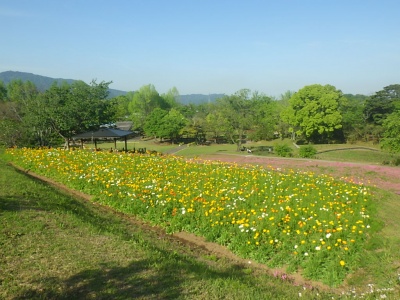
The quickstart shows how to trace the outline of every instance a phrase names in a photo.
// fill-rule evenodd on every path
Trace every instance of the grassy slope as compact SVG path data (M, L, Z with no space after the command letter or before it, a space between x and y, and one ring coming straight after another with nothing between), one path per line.
M116 299L250 299L293 299L300 292L309 299L316 297L316 291L311 292L269 276L264 272L253 271L249 267L236 265L224 259L218 259L198 249L191 249L175 241L134 225L128 220L89 203L64 194L45 184L16 171L0 160L0 299L75 299L79 298Z

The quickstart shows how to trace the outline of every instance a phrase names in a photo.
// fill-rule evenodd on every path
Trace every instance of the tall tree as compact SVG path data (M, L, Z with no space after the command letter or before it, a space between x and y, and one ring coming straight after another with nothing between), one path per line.
M365 102L368 97L364 95L358 95L346 94L344 95L347 100L343 105L341 110L342 116L342 121L343 131L346 141L353 142L363 139L366 131L366 123L363 112L364 108Z
M185 127L187 124L187 120L177 109L173 108L161 119L160 133L161 137L166 138L170 138L173 143L177 141L177 140L181 135L182 131Z
M396 101L394 104L394 112L387 116L387 117L383 122L383 131L384 129L382 144L382 148L386 149L393 153L400 153L400 101Z
M279 113L278 109L277 102L266 96L255 93L252 98L253 101L251 109L252 109L253 122L252 131L249 137L253 140L269 140L274 138L274 134L278 126L279 120Z
M148 136L154 136L155 138L163 136L162 135L162 130L161 126L163 125L163 119L168 113L169 112L160 108L155 108L150 114L146 120L143 127L144 133Z
M2 82L4 81L0 81L0 102L3 102L7 100L7 89L4 83Z
M142 129L146 120L146 119L155 108L167 109L170 107L163 98L159 94L155 89L154 85L149 84L149 85L142 86L139 90L134 93L128 93L128 97L130 100L128 107L132 120L134 123L135 128Z
M318 84L305 86L292 96L289 101L289 106L286 110L282 112L282 118L289 124L290 124L297 134L302 134L307 139L315 142L331 138L334 132L342 127L342 116L340 112L340 108L346 99L343 96L341 91L330 85L323 86Z
M252 102L250 96L250 89L243 89L238 91L233 95L224 97L217 100L218 105L223 117L227 120L229 124L228 128L232 128L234 130L228 133L232 142L237 144L237 151L240 151L245 134L246 130L250 128L253 121L252 110Z
M400 84L395 84L384 87L383 90L377 92L366 100L364 111L365 117L367 121L379 125L381 125L387 116L392 113L395 109L394 103L400 100Z
M112 122L112 117L108 112L107 107L109 103L106 99L108 94L108 87L111 82L102 82L98 84L93 80L90 85L78 80L71 85L65 83L59 86L55 83L51 88L41 95L38 101L32 102L30 107L31 115L31 122L32 126L46 130L51 129L51 131L57 134L65 140L67 145L69 145L69 139L75 134L81 133L85 131L97 129L100 125Z
M168 105L171 108L175 108L179 106L180 104L180 95L178 90L176 87L172 87L167 93L162 95L162 97Z

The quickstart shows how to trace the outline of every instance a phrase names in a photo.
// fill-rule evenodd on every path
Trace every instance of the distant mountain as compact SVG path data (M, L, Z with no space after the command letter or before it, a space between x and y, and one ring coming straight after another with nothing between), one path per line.
M226 95L224 94L211 94L207 95L201 94L189 94L187 95L181 95L180 98L180 103L185 104L183 105L192 104L198 104L215 102L216 99L221 98Z
M43 76L25 72L12 71L0 72L0 79L6 86L10 82L14 80L29 81L33 83L38 89L38 90L42 92L50 88L53 83L56 82L60 84L64 82L71 84L77 80L70 79L54 78ZM124 95L128 92L113 89L109 89L109 94L108 98L112 98L120 95Z
M25 72L13 71L6 71L0 73L0 80L6 85L10 82L14 80L30 81L37 87L39 91L44 91L50 88L53 83L56 82L59 84L65 82L71 84L77 80L70 79L54 78L43 76ZM201 94L191 94L187 95L180 95L180 103L185 105L190 104L199 104L203 103L214 102L215 100L224 96L224 94L211 94L207 95ZM108 98L111 98L126 94L128 92L114 89L109 89L109 94Z

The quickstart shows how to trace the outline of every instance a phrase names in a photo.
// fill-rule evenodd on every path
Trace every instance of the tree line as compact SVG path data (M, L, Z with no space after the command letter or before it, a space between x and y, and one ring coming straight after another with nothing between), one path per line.
M195 104L183 104L179 102L180 95L175 87L164 94L159 94L153 84L143 86L137 91L108 99L109 82L100 82L92 81L89 85L80 80L69 84L65 82L60 84L55 82L48 90L41 93L31 81L14 80L6 85L0 81L0 143L4 146L58 146L75 135L86 131L95 130L104 125L111 126L118 121L132 121L134 130L142 135L176 143L184 140L198 143L215 142L227 142L237 144L238 150L242 147L242 142L246 140L254 141L288 137L300 143L339 143L363 141L373 141L392 152L400 152L400 85L396 84L385 87L371 96L344 94L333 86L316 84L306 86L295 92L289 91L276 98L248 89L242 89L231 95L225 95L211 103Z

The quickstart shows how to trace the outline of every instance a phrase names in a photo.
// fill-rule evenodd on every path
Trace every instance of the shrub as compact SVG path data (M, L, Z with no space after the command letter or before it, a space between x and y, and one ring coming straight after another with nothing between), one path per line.
M275 145L275 151L279 156L284 157L288 157L292 156L292 149L289 145L285 144Z
M314 158L317 152L317 151L313 146L309 145L308 145L300 148L299 152L299 156L303 158Z
M393 158L392 164L395 166L399 166L400 164L400 158L395 158L394 160Z

